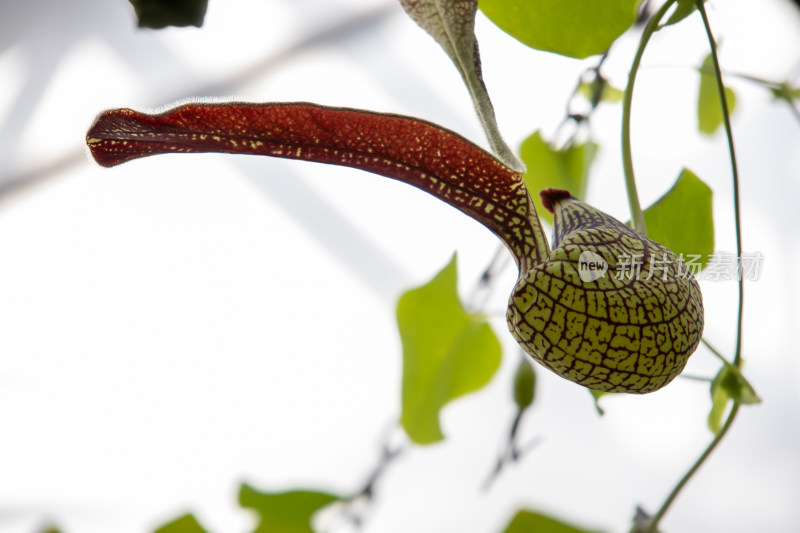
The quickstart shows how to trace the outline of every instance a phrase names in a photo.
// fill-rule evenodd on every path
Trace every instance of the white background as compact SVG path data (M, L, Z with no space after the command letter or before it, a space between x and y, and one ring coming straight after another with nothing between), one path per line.
M186 97L206 96L264 101L307 101L409 114L432 120L485 144L465 89L445 54L391 2L372 0L211 0L204 28L137 31L131 7L124 0L33 1L0 5L0 183L6 186L0 200L0 533L32 533L51 520L68 533L144 533L190 510L212 531L237 533L252 527L252 518L234 502L241 480L267 491L310 487L348 494L361 489L399 415L401 358L393 310L399 292L425 282L458 251L461 293L467 295L497 246L489 232L453 209L407 186L354 170L247 156L163 156L102 170L85 157L82 138L93 117L106 107L156 108ZM654 395L607 398L605 417L597 417L588 392L540 369L537 404L523 421L522 440L541 443L483 493L480 488L501 449L513 414L509 385L518 355L501 317L515 273L505 272L488 307L506 349L502 368L489 387L444 409L442 420L446 441L404 454L382 477L364 532L498 532L520 508L536 509L605 531L626 532L636 504L653 511L711 437L704 423L710 404L707 384L682 379ZM728 77L740 100L733 122L740 161L745 249L763 253L762 276L747 285L744 348L747 375L765 402L742 410L728 438L679 498L663 523L664 532L794 532L800 520L800 366L798 359L797 213L800 125L784 105L750 82ZM703 139L695 133L696 68L708 50L697 15L683 25L656 34L637 85L634 113L634 158L644 205L668 189L684 165L713 186L718 250L733 251L730 169L723 135ZM479 15L477 25L486 78L502 130L513 147L536 129L553 134L578 75L592 64L528 50ZM800 13L785 0L710 2L725 70L780 80L795 73L800 56ZM602 146L587 199L622 220L628 218L619 154L619 106L603 105L592 121L593 133ZM707 338L731 355L735 330L735 283L703 283ZM373 8L387 11L379 22L344 37L292 50L307 36ZM609 77L622 87L636 42L632 36L615 47L607 65ZM719 363L702 347L689 362L688 375L712 376Z

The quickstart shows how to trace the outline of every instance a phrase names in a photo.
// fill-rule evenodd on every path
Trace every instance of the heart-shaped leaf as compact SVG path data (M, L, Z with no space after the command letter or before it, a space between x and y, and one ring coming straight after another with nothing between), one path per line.
M504 31L530 47L571 57L582 58L605 52L617 38L635 22L638 0L479 0L479 7L489 19Z
M477 0L401 0L401 4L412 19L416 22L436 40L451 59L459 71L469 91L485 132L493 151L507 166L522 172L525 168L502 138L498 128L492 103L482 77L477 39L474 32L475 16L478 4Z
M421 444L429 444L444 439L439 422L439 412L450 401L481 388L489 382L499 366L501 357L500 343L484 317L464 310L457 293L457 278L456 255L429 283L402 294L397 306L397 320L403 347L402 407L401 422L412 441Z
M186 514L160 527L153 532L155 533L208 533L206 531L192 514Z
M700 79L697 108L698 128L701 133L708 135L713 135L723 123L722 107L714 74L713 59L710 53L704 60L700 69ZM736 94L730 87L726 87L725 92L728 108L728 112L732 115L736 107Z
M672 188L643 212L649 238L666 246L682 258L690 269L696 270L695 274L705 267L714 252L714 228L712 206L712 189L688 169L683 169Z
M246 483L241 485L239 495L239 502L241 506L256 511L259 520L257 528L252 533L313 533L312 524L312 516L320 509L340 499L339 497L332 494L312 491L294 491L278 493L267 493L258 491Z
M521 155L528 169L522 178L530 191L539 191L549 188L569 190L576 198L584 198L588 180L589 170L599 147L595 143L589 142L578 144L574 144L563 149L555 149L542 137L540 132L536 131L523 142L520 148ZM553 223L553 215L548 209L538 209L539 217L551 224Z
M598 533L597 530L591 530L577 527L557 519L532 511L527 511L523 510L518 512L503 533Z

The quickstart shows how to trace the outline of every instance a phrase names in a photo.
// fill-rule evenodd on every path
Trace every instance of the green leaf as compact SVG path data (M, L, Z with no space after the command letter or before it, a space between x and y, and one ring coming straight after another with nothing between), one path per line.
M714 251L714 230L712 206L712 191L704 182L688 169L683 169L672 188L644 211L648 237L668 247L686 262L688 267L695 274L705 267Z
M800 99L800 87L794 87L785 82L781 82L777 87L773 87L769 89L773 97L772 98L785 100L790 103L795 100Z
M683 20L693 13L696 9L696 5L695 0L678 0L676 9L675 10L664 25L665 26L673 25Z
M525 359L521 359L514 376L514 400L520 412L530 406L533 402L535 395L536 376L532 363Z
M206 533L206 531L192 514L186 514L160 527L153 532L155 533Z
M736 367L731 366L733 379L723 381L723 387L725 387L729 396L733 399L744 405L752 405L761 403L761 399L750 384Z
M42 529L38 530L38 533L61 533L61 530L53 524L49 524L42 528Z
M192 26L201 27L206 13L208 0L129 0L135 10L139 27L144 28L161 29L168 26Z
M723 122L723 118L722 109L715 77L712 56L709 54L704 60L700 70L700 79L697 110L698 122L698 128L700 132L709 135L714 134ZM728 112L732 115L736 106L736 96L733 90L726 86L725 91L728 107Z
M520 148L520 153L528 169L523 178L526 185L536 199L539 217L552 225L554 216L549 210L542 208L537 192L550 187L567 190L574 196L580 199L584 198L588 180L589 169L599 148L595 143L589 142L581 144L575 144L564 149L555 149L546 141L542 138L541 133L537 131L524 140Z
M399 0L402 6L412 19L434 38L451 59L459 71L469 91L479 117L492 149L505 164L514 170L524 171L522 164L501 136L496 120L492 103L482 78L479 52L474 29L478 0Z
M593 390L594 389L588 389L593 398L595 407L598 415L603 416L605 412L603 408L600 406L599 401L601 397L614 394L614 393L605 392Z
M434 443L444 438L439 423L439 411L450 401L481 388L489 382L499 366L501 357L501 345L487 321L481 315L465 312L457 294L457 277L456 254L447 265L427 284L402 294L397 305L397 318L403 349L402 406L401 422L412 441L419 444Z
M726 392L730 398L737 401L742 404L747 405L757 404L762 401L755 392L753 388L737 367L725 361L724 369L725 373L720 385Z
M265 493L258 491L245 483L240 486L239 502L242 507L252 509L258 514L259 520L258 525L253 533L313 533L311 521L314 513L324 507L340 499L339 497L332 494L310 491L294 491L278 493Z
M712 404L707 420L708 427L713 434L718 434L721 429L721 421L730 398L725 388L721 386L722 381L726 378L728 371L726 366L723 366L712 382L710 388L710 392Z
M710 430L716 435L720 431L722 418L727 406L730 401L736 401L741 404L746 405L758 404L762 401L755 392L753 388L737 367L726 362L712 381L710 389L712 404L707 423Z
M572 0L567 2L562 0L479 0L479 7L490 20L504 31L532 48L577 58L583 58L605 52L617 38L635 22L639 0Z
M597 530L591 530L574 526L557 519L546 516L537 512L520 510L505 530L504 533L598 533Z
M622 101L624 97L624 91L613 86L609 82L603 78L598 76L593 82L581 81L578 87L578 92L581 94L594 106L601 101L612 103L618 103Z

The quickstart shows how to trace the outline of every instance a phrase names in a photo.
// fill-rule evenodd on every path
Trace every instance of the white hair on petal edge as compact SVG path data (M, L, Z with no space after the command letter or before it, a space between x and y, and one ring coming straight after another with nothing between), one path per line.
M192 96L183 97L166 104L145 110L139 109L136 110L143 113L152 114L159 114L167 112L175 108L192 104L218 104L255 103L261 103L261 101L252 97L234 96L202 96L198 97Z

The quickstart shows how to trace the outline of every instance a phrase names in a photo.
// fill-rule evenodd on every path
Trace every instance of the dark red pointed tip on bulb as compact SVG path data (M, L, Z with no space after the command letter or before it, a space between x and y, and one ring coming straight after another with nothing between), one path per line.
M559 201L573 197L568 191L562 189L550 188L540 191L540 197L543 205L549 212L553 213L555 204Z

